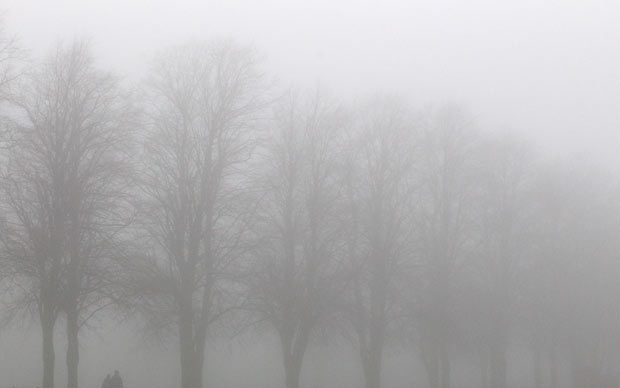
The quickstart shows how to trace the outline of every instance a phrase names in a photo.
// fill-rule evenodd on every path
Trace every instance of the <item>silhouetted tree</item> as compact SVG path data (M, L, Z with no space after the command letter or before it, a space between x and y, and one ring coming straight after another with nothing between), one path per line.
M480 194L477 211L479 216L480 248L478 252L484 297L483 308L489 310L484 314L489 319L487 332L485 336L488 348L489 373L487 386L501 388L507 386L507 352L510 340L510 332L518 318L515 310L519 296L518 282L525 267L524 255L532 251L527 248L533 244L533 230L531 226L535 218L532 197L532 187L535 160L527 146L510 137L490 138L481 149L483 156L482 178L479 182Z
M338 254L340 236L337 216L340 190L338 184L338 157L346 123L343 110L337 103L317 92L315 95L301 96L292 93L277 107L272 131L264 147L264 154L260 161L263 173L259 178L260 205L256 227L258 244L255 253L256 258L250 277L249 299L253 310L277 332L281 344L286 388L299 387L299 379L305 353L313 332L335 310L337 297L345 288L342 258Z
M417 308L417 318L421 352L432 388L449 388L451 364L450 347L455 335L455 306L454 297L457 291L459 273L471 255L475 240L471 235L474 228L474 203L478 184L476 175L478 167L477 152L478 135L473 128L471 121L464 112L453 106L445 106L430 115L421 139L419 175L415 175L421 189L417 197L415 214L417 230L413 231L417 236L418 249L423 270L420 304Z
M16 110L13 115L9 159L3 185L11 233L5 240L8 265L22 294L16 298L17 307L28 307L32 303L37 307L43 334L43 387L53 387L54 356L53 333L59 312L66 313L68 346L67 350L68 388L77 388L79 353L78 333L81 326L101 308L103 286L108 280L106 262L114 248L114 239L120 227L118 223L123 219L118 206L123 199L124 150L128 143L130 107L115 78L95 68L87 45L81 41L65 47L60 46L40 65L35 68L20 87L20 92L13 100Z
M142 228L146 232L141 259L133 262L133 294L139 298L142 311L162 328L171 327L178 331L182 388L202 387L205 349L208 326L222 315L220 301L225 295L225 285L239 234L237 198L244 190L241 178L255 144L253 132L264 91L253 51L228 42L186 45L168 50L156 61L148 84L149 120L146 145L140 168L137 198Z
M19 46L17 38L9 34L4 27L4 21L0 15L0 103L11 99L12 91L13 93L12 87L23 73L23 68L22 68L24 56L23 50Z
M348 210L347 243L353 278L349 316L356 338L367 388L380 388L383 352L389 326L393 321L396 310L396 295L400 292L397 280L401 277L404 266L410 254L407 229L410 215L413 186L411 181L416 151L415 145L416 125L412 113L401 100L389 97L377 97L362 106L354 126L351 141L351 157L345 165L349 171L344 171L344 180L347 191Z

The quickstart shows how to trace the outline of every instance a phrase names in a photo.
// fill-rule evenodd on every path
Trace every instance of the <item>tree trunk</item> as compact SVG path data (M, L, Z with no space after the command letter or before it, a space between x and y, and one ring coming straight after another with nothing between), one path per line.
M78 322L78 315L76 310L74 309L67 312L67 351L66 355L67 371L67 388L78 388L78 375L79 353L79 344L78 333L79 329Z
M301 327L297 329L296 333L289 327L287 331L279 333L282 347L283 364L285 375L285 384L286 388L299 388L301 371L310 333L308 329Z
M550 350L549 359L549 374L550 388L557 388L558 372L558 365L557 352L555 344L555 340L553 338Z
M366 383L365 388L380 388L381 382L382 357L385 337L385 329L387 297L387 285L388 281L387 268L384 257L381 253L381 240L380 232L376 232L376 236L373 242L375 252L373 254L373 270L371 275L369 317L368 334L368 345L362 355L362 361ZM376 216L377 220L381 220L381 216ZM378 221L377 225L382 224Z
M428 382L430 388L439 388L439 365L438 346L434 343L430 343L428 349L429 350L424 351L428 354L423 357L425 369L427 373Z
M55 318L43 316L41 318L43 347L42 348L43 373L42 388L53 388L54 386L55 353L53 340L54 332Z
M439 362L438 347L434 347L429 365L429 382L431 388L440 388L440 382L439 373L440 369L439 366Z
M534 362L534 388L542 388L542 364L541 353L540 349L538 345L534 345L533 364Z
M192 300L194 289L194 277L195 265L187 264L181 269L181 283L178 302L179 310L178 321L180 353L181 379L181 388L202 388L202 370L204 358L204 349L205 337L201 331L201 323L197 321L197 314Z
M194 367L193 372L194 370L193 380L196 387L201 388L203 387L203 374L204 358L205 340L205 336L199 336L200 343L195 343L194 363Z
M181 388L202 388L203 384L202 371L202 363L200 363L194 349L183 346L181 350Z
M480 376L480 386L483 388L491 388L489 381L490 380L489 373L490 365L489 367L490 361L490 357L488 349L486 345L480 345L479 350Z
M193 313L185 306L181 305L181 309L179 317L179 330L180 352L181 376L181 388L200 388L199 383L196 379L196 359L194 350L193 319Z
M440 352L441 382L441 388L450 388L451 384L451 366L448 347L447 347L446 343L442 341Z
M67 275L67 291L65 303L67 342L66 360L67 370L67 388L78 388L79 341L79 295L83 292L80 281L83 263L84 258L80 254L80 230L81 225L80 220L79 204L81 203L81 188L77 185L73 187L73 205L70 212L71 218L70 241L70 260Z
M193 378L195 383L195 387L200 388L204 387L203 386L203 363L201 362L199 357L196 357L196 361L194 365L194 376Z
M285 358L284 362L285 376L285 384L286 388L298 388L299 384L301 369L301 363L295 356L290 355Z
M382 359L381 355L382 353L381 349L370 349L367 355L365 355L363 365L365 381L365 388L380 388L381 382L381 367Z
M368 329L368 336L367 345L360 348L360 353L365 380L365 388L380 388L381 384L382 359L383 353L385 333L384 324L384 316L382 312L385 305L385 301L384 294L380 293L380 298L371 307L371 315L370 324ZM360 341L364 341L364 337L360 337Z
M506 351L503 339L498 338L494 342L492 346L491 355L491 381L490 386L494 388L505 388L507 383L506 368Z

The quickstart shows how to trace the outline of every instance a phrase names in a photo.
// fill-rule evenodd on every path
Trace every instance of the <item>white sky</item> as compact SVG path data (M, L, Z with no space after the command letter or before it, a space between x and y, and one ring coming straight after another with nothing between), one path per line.
M129 77L138 77L148 69L149 59L157 49L193 38L232 37L255 46L264 54L268 70L286 84L320 84L339 94L358 95L374 91L392 91L408 96L416 103L455 101L467 106L485 128L509 128L531 138L544 149L556 153L586 153L620 172L620 2L599 0L467 0L257 0L149 1L127 0L3 0L0 5L5 10L9 30L21 36L23 44L37 55L43 54L59 39L68 40L75 36L91 38L102 63Z

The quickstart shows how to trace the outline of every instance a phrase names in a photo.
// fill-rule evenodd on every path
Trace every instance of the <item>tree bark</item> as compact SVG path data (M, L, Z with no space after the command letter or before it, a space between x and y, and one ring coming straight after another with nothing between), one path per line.
M490 376L489 378L490 360L490 353L486 345L481 345L479 349L480 374L480 386L483 388L491 388L489 384Z
M381 379L382 349L371 349L365 354L363 365L365 381L365 388L380 388L381 383Z
M301 371L302 359L293 355L285 356L284 364L285 376L285 384L286 388L298 388L299 386L300 375Z
M42 338L43 342L42 351L43 371L42 388L54 388L54 383L55 355L53 339L55 320L53 317L43 315L41 318L42 332Z
M450 388L451 384L451 368L450 357L448 347L444 340L441 343L440 356L441 376L441 388Z
M70 254L71 258L67 275L67 282L68 286L65 303L67 344L66 356L67 374L67 388L78 388L79 343L79 299L78 295L82 292L79 279L80 275L80 269L83 264L80 261L79 249L80 243L78 238L79 234L79 216L75 208L72 210L72 222L75 228L72 232ZM75 189L76 193L80 190ZM75 203L79 202L76 198Z
M506 350L503 338L496 338L492 345L491 356L491 371L490 386L494 388L505 388L507 383L506 366Z
M556 353L554 349L551 350L551 351L549 363L550 372L549 377L550 385L549 383L550 388L557 388L557 379L558 375L557 370L557 357Z
M438 347L432 346L431 352L430 359L427 363L426 368L428 376L429 382L429 386L432 388L439 388L439 366Z
M533 362L534 364L534 388L542 388L542 361L541 352L539 346L535 345L534 348Z
M191 339L193 336L190 330L188 334L185 330L181 330L183 333L180 340L181 344L180 358L181 368L181 388L202 388L202 363L200 363L200 359L196 353Z
M191 293L185 290L181 292L181 299L179 305L180 310L179 319L180 362L181 366L181 388L201 388L200 382L196 378L197 369L194 345L193 314L191 302Z
M200 318L202 322L198 322L192 301L192 285L194 281L190 274L186 272L186 277L181 288L179 303L179 338L180 350L181 384L182 388L203 388L203 375L204 355L206 340L206 312ZM207 309L206 304L201 307ZM207 293L203 297L208 298Z
M558 372L558 366L557 349L555 345L555 338L552 338L552 343L550 348L549 357L549 384L550 388L557 388Z
M283 364L285 376L285 384L286 388L298 388L300 383L300 377L304 359L310 334L310 328L299 325L296 329L292 326L287 327L286 330L282 330L279 334L282 347Z
M67 388L78 388L78 375L79 353L79 344L78 333L79 329L78 322L78 315L76 310L74 309L67 312L67 351L66 355L67 371Z

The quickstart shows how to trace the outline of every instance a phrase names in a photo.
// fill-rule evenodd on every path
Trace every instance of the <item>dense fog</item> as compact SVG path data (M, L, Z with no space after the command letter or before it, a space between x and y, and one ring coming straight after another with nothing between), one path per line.
M347 388L607 388L620 387L620 360L620 145L619 6L611 2L393 1L128 1L27 1L0 3L0 386L20 388L203 388Z

